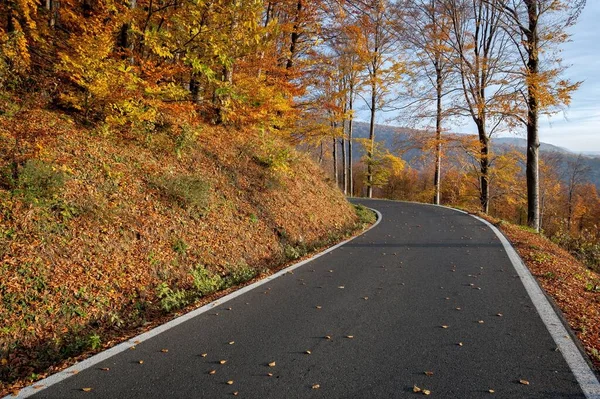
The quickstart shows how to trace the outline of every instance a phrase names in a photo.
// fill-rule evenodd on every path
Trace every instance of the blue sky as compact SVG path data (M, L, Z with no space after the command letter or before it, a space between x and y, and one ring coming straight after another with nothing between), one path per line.
M563 45L562 57L566 65L571 65L564 75L573 81L583 81L582 86L572 97L572 103L565 113L556 115L551 118L542 117L540 133L541 141L563 147L573 151L589 151L600 152L600 0L588 0L586 7L583 11L576 25L569 30L572 34L571 41Z

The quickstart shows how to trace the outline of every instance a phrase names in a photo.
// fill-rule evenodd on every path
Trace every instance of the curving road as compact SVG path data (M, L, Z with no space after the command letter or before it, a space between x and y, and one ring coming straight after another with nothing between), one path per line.
M272 279L238 296L204 308L198 315L138 344L134 350L126 350L99 362L45 389L23 390L22 397L36 391L35 398L211 398L233 396L252 398L396 398L420 396L427 390L433 398L582 398L586 397L533 304L499 239L489 227L472 217L446 208L406 203L360 200L365 204L380 211L383 217L379 225L348 243L276 279ZM587 396L596 398L593 385Z

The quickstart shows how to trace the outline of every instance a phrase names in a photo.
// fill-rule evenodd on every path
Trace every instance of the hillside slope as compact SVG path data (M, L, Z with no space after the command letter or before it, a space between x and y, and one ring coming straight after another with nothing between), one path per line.
M28 375L33 382L58 360L103 347L122 330L146 325L154 318L197 301L201 297L245 281L343 236L357 227L357 215L338 189L328 182L318 166L274 136L254 130L240 131L203 125L175 134L170 131L125 138L105 130L81 128L67 115L39 109L27 111L31 120L43 120L51 132L35 142L36 155L18 165L16 177L7 158L0 161L0 317L3 321L0 331L0 380L4 385ZM17 123L7 115L0 115L0 151L9 155L16 145L7 132Z

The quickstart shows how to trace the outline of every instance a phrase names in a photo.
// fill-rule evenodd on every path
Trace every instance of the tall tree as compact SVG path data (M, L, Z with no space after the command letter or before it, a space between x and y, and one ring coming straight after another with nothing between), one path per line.
M355 24L358 28L360 35L357 39L357 52L365 69L364 84L366 91L364 98L370 114L369 143L366 147L367 178L367 197L372 198L374 181L373 157L375 146L375 132L377 111L384 107L386 99L394 84L398 82L404 71L404 62L398 59L397 48L397 37L394 31L389 15L391 2L387 0L355 0L351 11L356 20Z
M518 53L522 67L522 78L526 87L526 91L523 103L525 111L518 118L526 125L527 135L527 165L526 165L528 225L538 231L540 227L539 162L539 131L538 122L540 114L551 114L557 112L561 105L569 105L571 93L579 87L579 83L573 83L560 77L564 68L553 50L570 38L565 29L574 24L585 5L587 0L513 0L498 2L491 0L485 0L487 4L501 11L504 21L503 25L509 34Z
M416 84L412 83L409 92L409 102L405 107L411 110L410 114L420 120L432 118L435 122L434 154L435 158L433 204L440 204L442 152L442 142L443 120L448 114L443 105L443 100L449 92L446 86L447 81L451 75L451 49L448 45L450 33L450 20L443 5L441 0L411 0L406 2L400 10L399 19L404 20L399 32L407 42L414 55L412 64L418 72L414 75ZM410 29L404 29L403 26L410 26Z
M469 116L476 126L479 140L479 186L481 210L488 213L490 194L490 159L491 137L502 126L505 119L505 104L515 91L514 81L511 77L512 62L508 57L509 38L501 28L501 14L495 6L481 0L447 0L445 6L452 23L452 36L449 42L456 54L455 67L460 76L462 95L462 100L457 107L458 112Z

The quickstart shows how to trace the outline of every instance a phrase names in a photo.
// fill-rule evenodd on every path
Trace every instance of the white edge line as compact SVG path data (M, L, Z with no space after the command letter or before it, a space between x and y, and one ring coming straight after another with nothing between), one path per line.
M307 259L292 265L263 279L242 288L225 296L176 318L166 323L137 336L129 339L113 347L75 364L72 366L46 378L35 382L31 385L24 388L15 396L10 394L1 399L27 398L82 371L108 359L158 335L210 310L219 305L223 304L275 279L308 263L322 256L331 252L340 247L361 236L378 225L382 219L382 215L379 211L369 208L377 214L377 220L373 225L359 234ZM33 386L41 386L37 390Z
M475 215L470 215L485 224L494 232L501 242L508 256L512 263L541 318L578 382L587 399L600 399L600 383L592 370L571 338L568 332L535 279L518 254L503 234L493 225L487 221Z

